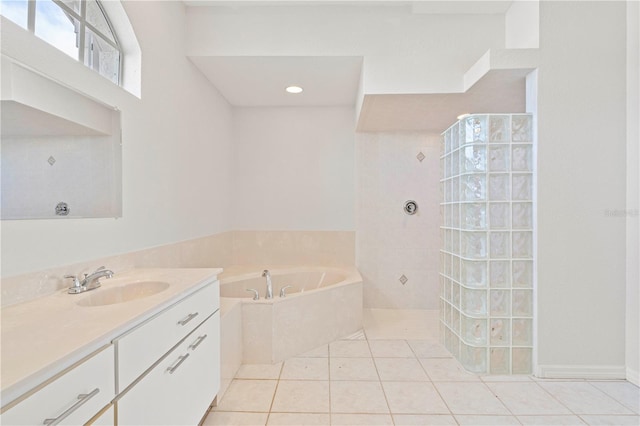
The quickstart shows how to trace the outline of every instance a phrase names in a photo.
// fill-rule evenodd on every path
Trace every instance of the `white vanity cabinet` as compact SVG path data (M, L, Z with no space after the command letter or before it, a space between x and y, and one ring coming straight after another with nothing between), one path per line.
M217 280L123 336L114 341L117 349L117 366L118 385L120 394L116 400L117 425L195 425L199 423L218 392L220 384L220 332L219 285Z
M44 424L77 425L84 424L110 404L115 396L114 377L114 346L109 346L76 365L0 415L0 422L4 425L40 425Z

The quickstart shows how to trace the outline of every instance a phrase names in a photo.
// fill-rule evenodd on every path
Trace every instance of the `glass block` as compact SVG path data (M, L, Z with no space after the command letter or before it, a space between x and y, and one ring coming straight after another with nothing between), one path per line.
M451 327L451 305L447 303L445 303L444 306L444 316L445 324Z
M445 144L444 153L447 154L451 151L451 130L450 130L445 134L445 138L444 142Z
M532 261L513 260L513 287L529 288L533 288L533 268Z
M457 150L453 152L452 156L452 160L451 166L452 176L457 176L460 172L460 151Z
M497 346L508 346L510 342L510 320L507 318L500 318L496 319L490 319L490 344Z
M457 256L453 256L452 259L452 278L457 281L460 281L460 258Z
M443 343L446 348L451 352L452 338L453 336L450 330L446 325L446 322L445 324L443 338Z
M470 287L483 288L487 286L487 265L485 261L471 261L463 259L461 261L461 282L466 286Z
M449 302L451 302L451 281L443 276L445 275L440 275L441 287L441 297L445 300Z
M440 156L443 157L446 151L446 146L450 146L451 130L452 129L448 129L444 134L441 139L440 148Z
M512 227L515 229L529 229L533 228L533 214L532 203L528 202L516 203L515 201L512 206Z
M532 232L528 231L513 231L512 234L512 256L515 258L531 258L533 255L533 243Z
M513 374L531 374L532 368L532 349L528 348L512 348L512 361L513 369L512 367Z
M479 319L467 317L463 315L461 317L461 336L464 341L469 344L486 345L487 339L487 319Z
M490 348L490 374L510 374L509 350L508 348Z
M511 166L513 171L533 171L533 164L532 145L528 144L524 144L522 145L512 145L512 154L511 156L512 162Z
M452 309L452 329L457 333L461 332L460 331L460 313L454 306Z
M462 173L469 172L482 172L486 170L486 149L484 146L472 145L471 146L467 146L461 149L461 162L462 160L461 168Z
M445 254L444 257L444 272L447 277L451 277L451 257L449 254Z
M453 151L457 149L460 145L459 141L459 137L452 137L451 140L451 150Z
M476 347L467 345L463 342L460 343L460 360L465 369L471 372L481 374L486 373L487 369L487 349L484 347Z
M532 200L532 174L513 174L512 179L512 200Z
M481 290L469 289L462 287L461 290L462 306L461 304L462 310L465 314L481 316L485 316L487 314L486 299L486 290Z
M506 115L489 115L489 142L510 142L510 116Z
M489 203L489 220L491 229L505 229L509 228L510 224L510 220L509 203Z
M532 116L528 114L524 115L512 115L511 124L512 129L511 134L511 138L512 142L533 142L533 135Z
M461 250L462 256L471 259L484 259L487 255L487 248L486 233L482 232L463 232L461 234Z
M459 204L455 204L451 205L452 209L451 213L452 227L456 228L460 228Z
M451 190L452 194L451 201L455 202L459 201L460 197L460 178L455 176L452 180L452 186Z
M520 316L531 317L533 314L533 295L531 290L512 290L512 312L513 316Z
M488 158L489 170L494 171L509 171L509 167L510 165L509 160L510 156L509 151L509 145L491 145L489 147Z
M460 232L456 230L453 230L452 233L451 248L453 253L459 253L460 251Z
M462 229L477 229L481 230L486 229L486 206L483 202L482 204L476 203L466 203L461 205L462 213Z
M512 319L512 344L515 346L532 346L532 320L528 319Z
M510 261L490 261L490 286L493 288L506 288L510 287Z
M475 175L466 175L462 177L461 188L461 193L463 196L462 200L467 201L473 201L484 200L486 195L486 189L485 176L483 175L473 174Z
M490 258L508 258L510 255L510 243L509 245L510 236L508 232L491 232L489 237L490 241Z
M461 289L460 285L454 282L452 282L452 303L454 307L459 308L460 306L460 295Z
M488 194L489 200L509 200L509 174L490 174L488 180Z
M445 160L443 156L441 159L440 157L440 178L443 179L445 178Z
M451 171L451 157L450 155L446 155L444 159L445 161L445 178L451 177L452 176Z
M510 290L490 290L490 312L491 316L500 316L505 317L510 315Z
M444 233L444 249L447 251L451 252L452 250L451 230L445 228Z
M451 139L459 140L459 123L456 123L451 129ZM457 144L460 145L460 144L461 143Z
M482 115L474 115L464 119L465 127L465 142L468 143L474 142L475 143L482 142L486 142L487 138L487 117Z

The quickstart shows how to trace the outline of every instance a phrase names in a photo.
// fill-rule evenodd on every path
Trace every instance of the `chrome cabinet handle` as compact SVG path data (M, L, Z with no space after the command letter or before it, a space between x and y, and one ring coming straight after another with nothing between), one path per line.
M77 398L79 400L75 403L56 418L48 418L43 421L43 425L47 425L51 426L53 425L57 425L66 418L100 392L100 388L96 388L88 394L79 394Z
M195 342L188 347L190 349L194 350L209 336L206 334L202 336L200 336L198 337Z
M179 356L177 363L175 365L168 367L166 371L170 373L171 374L173 374L177 369L189 356L189 354L184 354L186 355Z
M185 325L197 316L198 316L199 313L197 312L189 314L187 317L186 317L178 322L178 324L183 326Z

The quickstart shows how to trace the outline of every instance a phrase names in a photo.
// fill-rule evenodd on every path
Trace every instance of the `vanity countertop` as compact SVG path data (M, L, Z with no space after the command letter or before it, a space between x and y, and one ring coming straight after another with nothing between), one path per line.
M1 309L1 389L3 407L41 383L95 351L107 345L116 337L136 324L146 320L178 300L202 288L222 272L221 268L197 268L191 269L137 269L117 274L112 279L102 279L100 288L76 295L68 294L66 289L49 296L10 306ZM169 284L168 288L155 294L121 303L99 306L81 306L78 302L89 297L95 292L131 283L144 281L161 281Z

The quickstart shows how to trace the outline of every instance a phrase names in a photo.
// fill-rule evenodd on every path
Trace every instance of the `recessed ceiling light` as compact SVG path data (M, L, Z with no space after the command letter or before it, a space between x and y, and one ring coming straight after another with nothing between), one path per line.
M289 86L285 88L286 92L293 94L298 94L303 92L303 88L302 88L298 86Z

